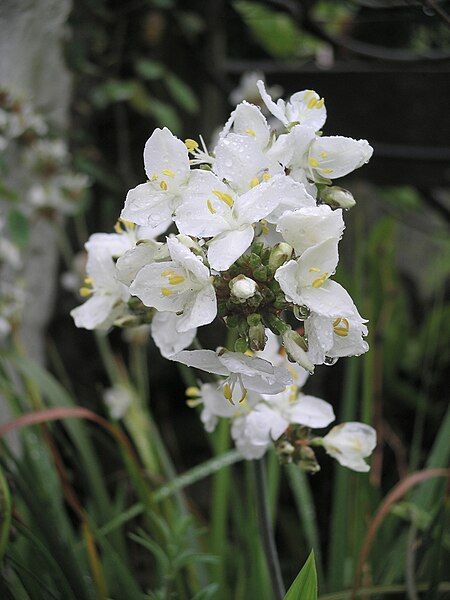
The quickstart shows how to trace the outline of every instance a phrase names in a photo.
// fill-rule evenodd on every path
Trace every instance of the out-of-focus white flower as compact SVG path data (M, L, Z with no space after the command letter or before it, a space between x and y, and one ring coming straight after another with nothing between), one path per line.
M210 350L203 350L183 351L170 357L174 361L228 378L223 383L222 387L224 397L231 402L241 402L246 396L248 390L260 393L275 394L284 390L293 380L286 369L282 367L275 368L270 362L255 356L250 356L237 352L226 351L222 348L215 352Z
M148 179L146 183L139 185L128 192L125 204L121 214L122 219L141 225L155 227L171 219L173 212L180 201L183 188L188 182L190 173L188 150L185 144L171 133L167 128L155 130L146 143L144 150L144 166Z
M257 71L249 71L243 73L237 87L230 93L229 100L232 105L236 105L244 100L255 104L261 104L261 97L258 89L257 82L260 80L265 81L264 73ZM281 86L275 85L268 88L267 91L270 96L275 99L279 98L283 92Z
M114 387L106 389L103 395L104 401L112 418L117 420L123 418L128 410L133 401L133 395L130 389L122 385L115 385Z
M370 456L376 445L376 432L371 426L357 422L349 422L333 427L326 436L321 439L321 443L324 447L327 453L338 461L341 465L358 472L366 472L370 470L370 466L366 463L364 459Z
M186 332L196 327L210 323L215 317L217 313L217 301L209 270L199 257L192 252L175 237L168 237L167 242L171 260L146 265L139 271L130 287L131 294L137 296L146 306L153 307L160 311L165 311L184 314L177 323L177 331Z
M156 312L152 319L151 328L151 333L154 341L163 356L168 358L190 346L194 340L197 332L197 327L183 332L178 331L179 322L182 317L173 312Z

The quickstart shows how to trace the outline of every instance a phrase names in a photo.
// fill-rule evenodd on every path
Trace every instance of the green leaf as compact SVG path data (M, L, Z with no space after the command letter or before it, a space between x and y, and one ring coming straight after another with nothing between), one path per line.
M167 75L165 79L165 83L169 92L174 100L178 103L180 107L190 114L198 113L199 107L199 103L192 89L182 80L172 73Z
M96 87L93 92L92 98L94 105L102 109L114 103L129 100L135 92L134 83L133 81L110 80Z
M284 598L284 600L317 600L317 575L314 557L314 551L311 551L309 557L289 589Z
M160 63L156 61L148 59L140 59L136 61L134 66L136 73L144 79L153 81L161 78L164 74L165 70L164 66Z
M0 561L1 561L5 552L8 543L11 524L11 499L8 485L6 479L0 466Z
M29 239L29 225L28 220L20 211L14 210L10 210L7 217L8 223L8 228L12 242L22 248L26 247Z

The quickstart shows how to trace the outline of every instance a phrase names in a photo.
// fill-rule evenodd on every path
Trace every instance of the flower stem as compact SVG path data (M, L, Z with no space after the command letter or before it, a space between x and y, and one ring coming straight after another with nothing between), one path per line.
M268 499L266 467L264 458L252 461L254 469L256 488L256 498L263 545L273 591L273 596L274 600L283 600L285 593L285 589L282 577L271 518Z

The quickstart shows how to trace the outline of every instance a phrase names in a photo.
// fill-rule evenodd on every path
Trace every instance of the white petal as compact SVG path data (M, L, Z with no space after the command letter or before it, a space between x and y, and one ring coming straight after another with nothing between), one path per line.
M286 212L280 217L277 230L282 233L284 240L293 247L297 255L301 255L305 250L322 242L330 238L340 239L342 235L345 225L342 217L342 210L338 209L333 211L330 207L324 205L312 207L302 208L293 212Z
M212 269L219 271L225 271L247 250L253 241L254 233L253 227L250 225L242 229L228 231L212 239L209 244L208 253L208 260Z
M291 211L306 207L312 208L316 207L316 202L313 196L310 195L305 188L304 184L296 182L291 177L286 177L287 181L279 186L279 202L277 206L265 219L270 223L277 224L286 211Z
M323 136L316 139L311 146L308 160L309 164L320 176L331 179L341 177L360 167L369 161L373 153L373 149L366 140L353 140L355 139L339 136Z
M150 241L141 243L126 252L117 260L116 264L117 276L120 281L129 286L136 276L139 270L144 266L152 262L156 251L160 246L155 242Z
M229 221L231 213L231 207L217 197L214 192L230 194L230 189L211 172L199 170L193 170L189 183L183 192L183 199L175 214L175 221L180 232L189 235L200 237L211 237L219 234L229 228Z
M197 329L192 329L182 333L176 330L180 317L174 313L170 312L156 312L152 320L151 327L151 333L154 340L162 355L167 358L187 348L194 341Z
M114 233L110 234L102 233L96 233L91 235L85 246L86 250L89 251L95 247L103 248L105 250L112 256L116 257L121 255L133 246L133 240L126 234L118 234Z
M266 120L259 107L245 101L237 105L236 109L233 111L225 129L221 134L223 138L230 130L232 126L234 133L253 137L261 148L265 148L269 142L270 130Z
M167 278L163 273L168 271L172 271L176 274L184 276L175 262L162 262L144 266L137 274L135 279L130 287L130 293L140 299L146 306L153 307L161 311L181 312L189 297L189 291L184 291L180 293L176 290L176 286L169 286Z
M193 274L197 280L204 281L206 282L209 279L210 275L209 269L203 263L200 257L195 254L175 237L167 237L167 244L171 258L177 263Z
M335 420L335 416L332 405L321 399L311 396L300 394L297 401L290 406L290 423L296 423L313 428L320 428L325 427Z
M339 239L331 238L305 250L298 260L298 275L300 286L316 286L322 281L322 288L326 280L326 277L330 277L334 273L338 263L338 243Z
M189 160L187 148L184 143L171 133L169 129L165 128L155 130L145 144L144 153L144 165L147 176L150 180L156 175L158 180L164 180L167 184L169 192L174 185L177 188L186 181L189 175ZM174 173L167 176L164 171Z
M264 82L261 80L257 82L257 86L260 93L263 101L270 113L271 113L285 125L289 123L285 113L285 104L283 100L279 99L277 103L273 102L272 98L270 96L266 91Z
M292 95L286 106L286 115L289 122L294 122L298 121L301 125L306 125L312 128L316 131L320 130L325 123L327 114L325 106L317 93L312 90L303 90Z
M171 219L174 206L174 196L167 191L160 190L156 190L152 183L148 182L139 185L129 191L127 195L124 207L121 213L121 219L130 221L139 225L146 226L157 227Z
M323 364L325 359L333 345L333 318L325 317L313 313L304 321L305 332L308 342L308 356L314 364Z
M118 316L123 307L114 308L118 301L116 297L109 295L95 294L85 302L85 303L74 309L70 313L74 320L77 327L91 330L96 329L109 329L113 322Z
M288 300L300 305L302 304L302 298L299 293L298 280L297 276L298 270L297 261L291 260L286 263L276 270L275 277Z
M210 283L194 295L192 300L183 308L183 315L180 319L177 325L177 331L182 333L212 322L217 315L217 302L215 290Z
M227 418L234 416L236 413L241 411L241 407L232 404L226 399L221 391L216 384L211 383L201 385L200 392L203 403L210 413L216 416Z
M219 358L215 352L211 350L196 350L188 351L184 350L170 357L171 360L212 373L225 376L229 375L230 373L226 367L219 359Z
M319 315L336 318L346 316L346 310L348 310L349 302L353 303L350 297L344 288L335 281L327 280L320 288L306 287L301 289L301 295L303 303L313 311ZM353 306L356 312L356 307Z

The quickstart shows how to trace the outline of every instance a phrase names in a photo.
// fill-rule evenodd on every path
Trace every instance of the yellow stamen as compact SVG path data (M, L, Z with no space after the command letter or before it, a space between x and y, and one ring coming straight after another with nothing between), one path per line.
M326 158L328 155L329 154L325 151L321 151L320 154L320 155L322 158Z
M162 287L161 290L162 295L166 297L167 297L173 294L173 291L166 287Z
M322 171L322 173L329 174L333 172L333 169L329 168L325 168L321 169Z
M168 280L170 285L176 285L184 282L185 281L185 277L181 275L171 275L173 276L169 276Z
M218 190L213 190L213 194L219 199L226 203L229 207L233 207L234 203L234 201L230 195L226 193L222 192Z
M268 181L271 179L271 175L269 173L265 172L262 177L263 181L267 182Z
M324 105L324 98L320 98L322 99L318 100L315 106L316 109L321 109Z
M198 387L194 386L190 386L186 389L185 393L187 397L194 398L198 397L200 393L200 389Z
M120 220L119 220L115 223L114 227L114 231L119 234L121 234L123 231L122 224Z
M268 235L270 231L267 221L264 219L263 218L260 222L262 232L264 235Z
M324 284L328 277L328 273L324 272L323 275L316 279L312 282L312 287L315 288L319 288Z
M188 151L192 153L199 148L199 144L194 140L189 138L184 141L185 145Z
M212 214L216 214L217 210L214 207L213 203L211 199L208 199L207 202L207 207L210 213Z
M166 269L160 274L164 277L168 277L176 273L175 272L173 269Z
M253 177L250 182L250 187L252 188L256 187L260 183L258 178L257 177Z
M309 166L313 167L317 167L319 164L318 160L316 158L310 157L308 161L309 165Z
M315 98L316 93L312 90L306 90L304 96L304 101L307 102L312 98Z
M190 408L194 408L202 404L202 400L197 398L198 399L188 399L186 402L187 406Z
M171 169L167 168L162 170L162 173L167 176L172 178L175 177L175 172Z
M334 333L340 337L347 337L349 332L349 322L346 318L340 317L342 318L338 318L333 321L333 329Z
M155 174L150 178L150 182L151 181L153 182L158 180L158 176L159 175Z
M80 296L84 298L89 297L93 292L92 288L85 287L81 287L79 291Z
M165 181L161 181L160 184L160 188L164 191L166 191L168 188L168 186L166 182Z
M254 130L250 128L247 128L245 131L245 133L254 137L256 137L256 134Z
M319 101L317 98L314 97L310 99L307 105L308 110L309 109L313 109L316 106Z
M309 272L320 272L320 269L316 267L311 267L309 270Z
M248 395L248 391L245 389L241 398L239 401L239 405L240 404L244 403L247 399Z
M93 278L91 277L85 277L84 279L84 283L87 285L92 285L93 283Z

